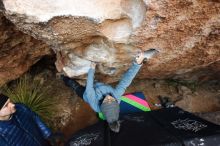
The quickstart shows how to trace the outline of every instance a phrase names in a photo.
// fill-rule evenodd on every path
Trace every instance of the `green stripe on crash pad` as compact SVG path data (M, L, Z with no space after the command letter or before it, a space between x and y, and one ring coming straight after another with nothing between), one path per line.
M134 101L123 96L121 98L122 102L123 101L134 106L135 107L143 111L151 111L151 109L140 104Z

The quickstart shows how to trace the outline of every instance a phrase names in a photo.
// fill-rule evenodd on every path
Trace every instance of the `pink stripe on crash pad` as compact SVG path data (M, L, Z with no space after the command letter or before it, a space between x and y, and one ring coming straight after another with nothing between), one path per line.
M131 94L126 94L128 95L123 95L126 97L132 100L137 102L138 103L147 107L150 108L147 102L146 101Z

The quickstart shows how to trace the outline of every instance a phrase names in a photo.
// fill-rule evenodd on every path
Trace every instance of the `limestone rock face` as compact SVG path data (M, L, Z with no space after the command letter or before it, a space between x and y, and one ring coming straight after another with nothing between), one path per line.
M180 1L176 0L172 1L168 0L164 1L149 0L151 1L144 1L148 6L149 11L147 11L145 24L140 28L136 31L136 35L131 38L139 46L143 48L156 47L161 48L160 51L161 51L160 55L157 59L152 61L153 65L148 68L148 72L142 73L146 76L151 77L165 77L180 76L196 70L200 70L202 68L206 68L212 64L219 64L220 54L220 14L219 16L220 8L220 3L216 1L207 0L203 1L195 0ZM219 72L219 68L216 68L216 72Z
M154 58L148 61L143 67L141 71L138 75L141 78L148 78L187 77L185 74L202 69L207 68L211 65L214 66L220 62L220 2L212 0L188 0L184 1L178 0L103 0L67 0L63 1L55 0L3 0L4 10L5 16L10 20L22 31L50 45L57 55L57 59L56 64L58 71L66 73L68 76L82 78L88 71L91 61L98 62L97 71L102 79L108 81L113 81L119 79L119 77L128 67L139 49L146 50L150 48L156 48L160 53ZM213 72L217 73L220 69L216 68ZM113 80L110 76L115 76Z
M37 40L30 36L19 31L15 29L15 26L0 13L0 86L11 80L15 79L19 77L25 72L29 69L29 67L39 60L42 56L52 53L47 45L41 41Z

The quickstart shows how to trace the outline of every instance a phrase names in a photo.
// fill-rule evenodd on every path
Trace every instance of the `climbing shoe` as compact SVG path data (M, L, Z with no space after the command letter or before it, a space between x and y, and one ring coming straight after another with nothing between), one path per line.
M61 78L64 82L66 86L70 87L75 90L76 89L81 85L77 82L75 80L63 75L61 75Z
M145 61L151 58L158 53L159 53L159 51L155 49L151 48L151 49L144 51L144 56L145 60L144 58Z

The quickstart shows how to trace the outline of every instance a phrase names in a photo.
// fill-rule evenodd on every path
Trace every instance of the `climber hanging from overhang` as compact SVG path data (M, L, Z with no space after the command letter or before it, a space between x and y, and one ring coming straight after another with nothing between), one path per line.
M124 93L127 87L129 86L141 67L145 59L149 59L157 53L158 51L154 49L151 49L147 51L146 52L142 51L137 54L134 61L132 65L128 70L122 77L117 86L114 88L109 85L103 84L105 83L95 82L94 84L94 78L96 63L92 62L91 67L88 72L88 76L87 80L86 87L82 86L77 82L75 80L71 79L68 77L62 76L63 79L66 85L72 88L77 94L80 97L91 106L92 109L99 114L102 119L106 119L108 123L111 130L115 132L119 132L120 126L120 124L118 120L119 116L120 107L119 106L120 103L122 98L121 97ZM142 107L141 109L146 111L150 109L146 102L142 101L141 99L137 99L137 101L141 103L142 105L137 107ZM131 100L135 101L134 96L128 96ZM127 100L125 98L125 102L126 101L130 99L128 97ZM136 105L138 104L133 104Z

